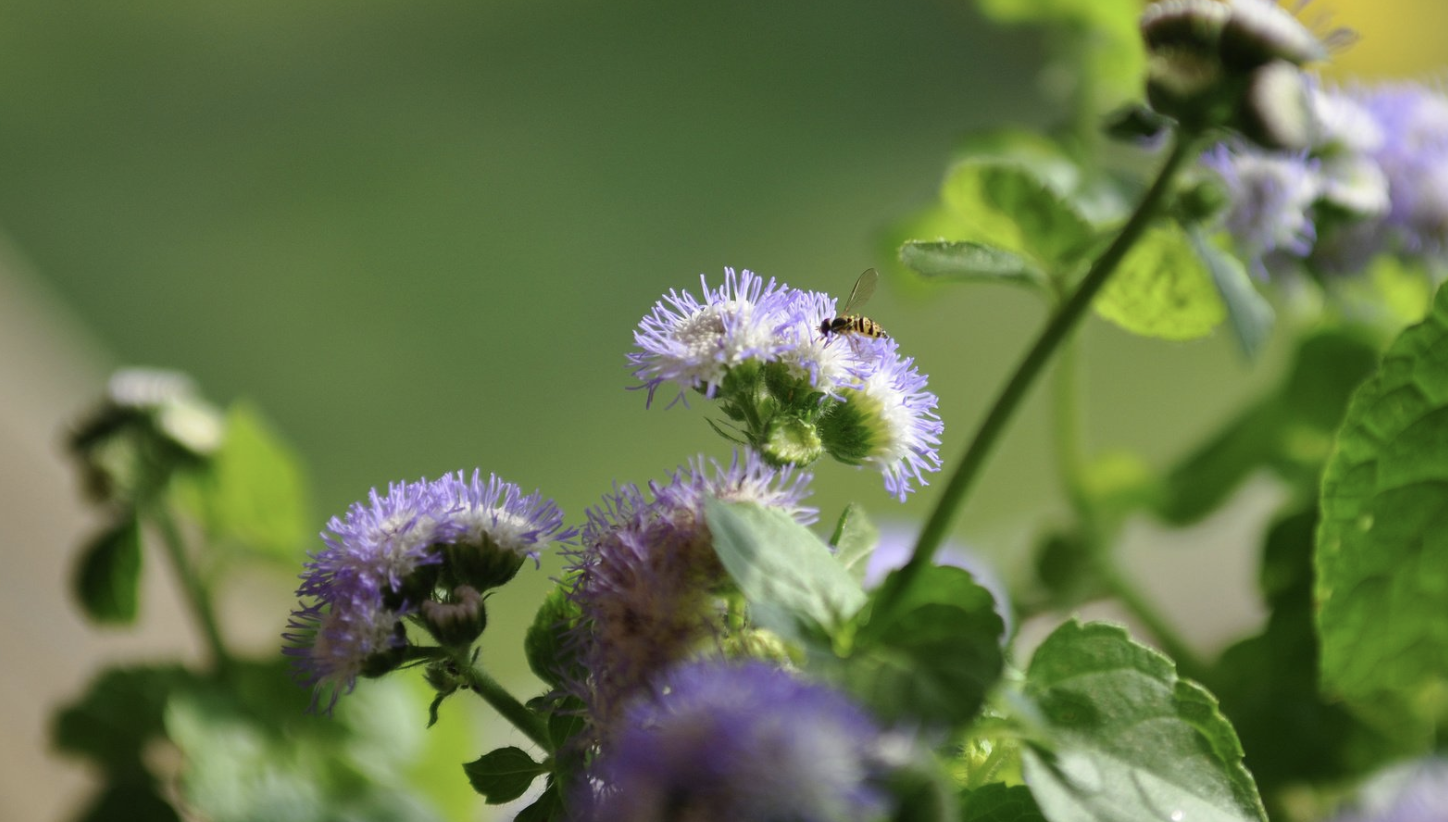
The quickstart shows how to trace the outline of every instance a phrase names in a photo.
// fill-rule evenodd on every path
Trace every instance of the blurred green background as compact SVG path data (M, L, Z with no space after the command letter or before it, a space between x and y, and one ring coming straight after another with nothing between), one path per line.
M68 520L49 531L25 530L40 510L14 503L0 529L6 551L45 554L47 619L76 635L85 631L60 595L73 536L85 530L59 464L58 433L79 390L115 364L147 364L189 371L215 400L254 399L310 464L317 526L377 484L476 466L557 498L573 522L615 482L656 479L695 453L728 454L704 423L707 407L645 410L624 366L633 326L667 288L692 288L731 265L841 295L862 268L886 263L879 238L888 223L931 198L955 140L973 128L1011 123L1040 127L1059 116L1041 78L1048 42L1038 32L987 25L967 2L519 2L396 3L373 0L204 4L149 0L119 4L6 0L0 30L0 226L11 244L4 294L53 344L6 336L11 369L0 391L14 436L40 437L46 457L12 460L6 474L17 488L38 470L60 487ZM1283 354L1275 347L1255 369L1243 365L1225 336L1187 345L1136 340L1096 323L1085 334L1088 427L1093 445L1131 448L1161 463L1271 377ZM926 370L941 401L947 459L960 453L969 430L1042 317L1030 296L992 289L923 291L887 281L869 310ZM1008 568L1057 501L1039 400L1014 427L968 512L960 532ZM1347 72L1413 74L1439 58L1445 3L1313 3L1364 33L1364 44L1343 57ZM929 488L901 507L885 494L877 475L821 463L814 498L829 519L849 500L865 502L879 519L920 517L934 498ZM527 686L517 645L556 561L496 598L486 653ZM232 597L244 642L264 654L282 628L293 581L281 574ZM46 710L84 682L76 659L29 674L27 737L37 737ZM79 801L62 795L0 815L29 819ZM21 642L12 622L3 647Z

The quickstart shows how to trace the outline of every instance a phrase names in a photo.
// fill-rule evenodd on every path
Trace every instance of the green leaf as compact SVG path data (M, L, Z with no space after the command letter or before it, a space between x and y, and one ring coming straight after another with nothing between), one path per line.
M201 520L210 536L216 541L289 562L299 559L308 541L314 536L305 475L299 460L251 405L240 401L227 411L225 439L219 451L206 466L178 477L174 491L180 502Z
M943 241L909 241L900 248L899 255L901 262L914 271L928 278L961 282L995 282L1039 288L1046 288L1049 283L1045 274L1035 263L1012 251L978 242L964 241L955 242Z
M943 199L961 222L963 233L954 239L975 241L1032 258L1047 271L1054 272L1076 265L1095 239L1095 230L1081 213L1024 166L1014 162L969 159L958 163L949 171L942 192Z
M961 822L1047 822L1029 789L1023 785L1006 786L1002 783L991 783L964 794L962 798Z
M513 822L559 822L567 818L564 805L558 788L550 778L548 787L538 799L518 813Z
M108 783L79 815L76 822L181 822L180 814L157 792L157 787L148 780Z
M568 635L580 615L579 607L569 596L574 581L566 580L553 589L541 604L525 637L524 650L531 670L546 683L556 687L573 678L571 672L577 670L580 663L572 652L573 647L568 641Z
M138 610L138 590L142 561L141 540L139 524L134 512L127 512L119 523L97 536L80 556L73 580L73 590L83 610L90 619L103 624L129 624L135 620Z
M1359 388L1352 400L1322 479L1321 520L1317 536L1317 623L1322 642L1322 683L1329 692L1354 700L1371 701L1383 694L1410 692L1448 676L1448 625L1443 618L1443 599L1448 590L1448 289L1439 288L1432 311L1423 323L1406 329L1389 348L1377 373Z
M707 521L719 559L751 605L751 614L759 624L787 636L795 636L802 626L835 626L858 611L865 601L864 591L816 536L780 510L746 502L727 502L710 498L705 507Z
M1220 249L1207 240L1197 228L1193 227L1187 231L1192 245L1206 267L1225 307L1228 320L1240 348L1247 360L1254 360L1270 336L1275 317L1272 307L1257 289L1241 262L1234 256Z
M1119 267L1097 297L1094 306L1098 314L1126 330L1139 335L1174 340L1194 339L1207 335L1224 319L1225 309L1209 271L1182 230L1174 225L1149 229L1128 252Z
M1406 757L1412 753L1412 734L1386 733L1350 713L1342 703L1328 702L1318 692L1319 649L1313 622L1313 551L1317 517L1313 508L1280 518L1268 532L1262 552L1260 586L1271 612L1264 632L1227 648L1210 675L1223 709L1239 730L1247 762L1271 810L1275 791L1295 783L1339 781L1360 774L1394 756Z
M842 513L830 541L835 550L836 559L856 581L862 581L870 558L879 541L879 530L869 518L864 508L856 503L850 503Z
M173 666L107 669L94 679L82 697L58 711L53 719L52 739L57 749L65 753L90 759L110 774L126 778L146 772L141 753L149 743L164 736L163 712L171 694L185 687L194 687L196 676L181 667Z
M493 751L463 766L471 786L490 804L502 804L517 798L525 792L537 776L547 772L547 767L535 761L527 753L516 747L505 747Z
M983 13L1001 22L1051 24L1073 36L1069 47L1058 49L1076 57L1078 65L1058 67L1085 89L1077 92L1078 103L1094 103L1093 111L1103 111L1113 107L1119 102L1139 96L1141 79L1145 72L1145 52L1138 26L1142 5L1138 0L980 0L979 5Z
M1000 677L1004 662L1000 641L1006 628L989 591L975 582L969 572L953 566L930 566L916 577L909 588L895 596L882 599L882 593L893 590L901 578L898 571L889 575L857 619L845 674L852 691L888 720L909 718L959 727L977 716L987 692ZM879 602L890 602L888 608L879 608Z
M1023 752L1023 775L1044 815L1053 822L1128 822L1179 819L1197 822L1266 822L1252 777L1241 764L1242 751L1231 725L1218 711L1215 700L1198 685L1178 678L1170 659L1130 639L1121 627L1098 623L1082 624L1072 619L1053 632L1037 650L1027 671L1025 694L1038 705L1043 725L1040 737Z

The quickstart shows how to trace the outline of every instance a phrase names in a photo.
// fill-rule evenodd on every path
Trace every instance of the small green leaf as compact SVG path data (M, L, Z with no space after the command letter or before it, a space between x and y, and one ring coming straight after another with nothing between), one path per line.
M746 502L731 503L712 498L705 504L706 516L715 549L723 565L750 604L755 621L787 636L795 636L800 627L811 625L827 627L836 625L859 610L865 599L864 591L815 535L781 511Z
M73 582L73 589L86 615L94 621L104 624L129 624L135 620L138 609L138 590L142 561L140 528L134 512L128 512L121 521L95 538L79 558Z
M513 822L560 822L567 818L564 805L560 796L560 791L550 778L548 787L538 799L518 813Z
M566 580L551 591L539 608L525 638L524 649L531 671L546 683L556 687L571 678L571 673L580 663L570 651L573 647L568 641L568 634L581 614L578 605L569 596L574 582Z
M957 726L972 720L981 708L987 691L998 681L1004 662L1000 641L1006 628L989 591L975 582L969 572L952 566L931 566L915 577L909 589L883 600L878 592L858 617L845 674L853 691L885 718L910 718ZM879 592L891 591L901 577L895 571L880 585ZM876 606L881 601L890 602L887 610Z
M1365 703L1388 693L1407 693L1448 677L1448 630L1442 616L1442 604L1448 589L1448 288L1439 288L1431 314L1422 323L1406 329L1387 351L1377 373L1359 388L1351 402L1322 478L1321 519L1317 535L1317 624L1322 643L1322 682L1328 692Z
M1185 340L1207 336L1225 317L1225 308L1209 271L1182 230L1174 226L1162 226L1148 230L1128 252L1095 301L1097 313L1126 330L1139 335L1174 340Z
M1023 774L1042 812L1052 822L1110 822L1181 819L1202 822L1265 822L1266 817L1251 776L1241 763L1242 751L1232 727L1218 710L1214 698L1199 686L1177 677L1170 659L1129 639L1123 628L1099 623L1082 624L1072 619L1053 632L1037 650L1027 672L1025 694L1038 705L1043 722L1042 735L1023 751Z
M224 545L241 548L289 562L297 560L313 533L306 481L300 461L251 405L239 401L227 411L225 440L217 454L204 467L178 476L174 491L179 501L199 517L212 538Z
M879 530L869 518L864 508L857 503L850 503L842 513L831 539L837 561L858 581L862 581L871 556L879 541Z
M1270 336L1275 317L1272 307L1257 289L1244 267L1237 258L1213 245L1196 227L1187 230L1192 245L1206 267L1225 307L1229 323L1240 348L1247 360L1254 360Z
M1095 236L1095 230L1078 209L1034 175L1026 166L1012 162L969 159L958 163L948 173L942 194L944 200L961 222L963 232L953 239L972 240L1031 257L1048 271L1056 271L1075 265L1090 248Z
M525 793L536 777L547 772L547 767L535 761L526 753L517 747L505 747L493 751L463 766L471 786L490 804L502 804L513 800Z
M991 783L964 794L961 801L962 811L960 819L964 822L1047 822L1029 789L1023 785L1006 786L1002 783Z
M927 278L963 282L995 282L1044 288L1048 285L1048 279L1043 271L1034 263L1014 252L982 243L969 241L947 242L909 241L900 248L899 258L906 266Z

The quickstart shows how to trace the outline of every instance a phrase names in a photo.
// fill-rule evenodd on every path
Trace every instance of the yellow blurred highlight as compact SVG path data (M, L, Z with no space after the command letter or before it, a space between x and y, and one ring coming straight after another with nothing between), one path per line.
M1315 0L1299 11L1299 18L1312 25L1319 18L1325 16L1329 28L1345 27L1357 32L1357 42L1335 54L1324 74L1339 81L1397 79L1442 79L1448 76L1448 6L1448 0Z

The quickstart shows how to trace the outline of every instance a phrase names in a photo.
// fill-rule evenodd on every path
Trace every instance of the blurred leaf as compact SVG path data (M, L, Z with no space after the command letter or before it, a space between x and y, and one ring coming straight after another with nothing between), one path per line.
M1448 288L1439 288L1431 315L1421 324L1409 328L1388 348L1378 372L1355 393L1323 476L1317 548L1318 627L1322 643L1322 682L1328 692L1364 702L1385 694L1411 692L1448 674L1448 633L1444 629L1442 602L1448 587Z
M163 714L167 700L176 689L195 686L196 676L179 665L107 669L95 678L81 698L59 710L54 717L52 731L53 744L62 752L91 759L105 771L131 779L146 772L141 756L148 743L164 736Z
M530 755L516 747L505 747L493 751L463 766L470 784L490 804L503 804L521 796L538 776L547 772L547 768L532 759Z
M943 199L960 220L962 230L954 239L977 241L1031 257L1048 272L1054 273L1068 269L1081 261L1095 237L1095 230L1072 204L1023 165L1013 162L970 159L958 163L949 171L942 192Z
M1409 754L1413 741L1412 734L1384 734L1351 714L1341 703L1330 703L1318 694L1318 643L1313 622L1313 543L1317 520L1315 510L1305 510L1281 518L1269 529L1262 552L1260 584L1270 612L1264 632L1227 648L1215 666L1211 678L1224 710L1239 731L1248 765L1271 808L1277 798L1275 792L1294 783L1334 781L1364 773L1391 756Z
M1228 320L1240 348L1247 360L1254 360L1270 337L1275 318L1272 307L1257 289L1241 262L1234 256L1220 249L1203 236L1198 228L1188 228L1188 237L1208 271L1225 307Z
M1094 303L1097 313L1126 330L1139 335L1172 340L1194 339L1207 335L1224 319L1225 309L1206 267L1181 229L1175 226L1159 226L1148 230L1129 251Z
M181 822L181 817L173 807L159 795L154 784L148 781L108 783L78 816L76 822Z
M991 783L964 794L962 800L961 822L1047 822L1029 789L1023 785L1006 786L1002 783Z
M1301 340L1282 388L1274 395L1258 401L1233 418L1174 467L1167 476L1155 512L1173 524L1190 524L1216 509L1251 472L1265 465L1293 484L1315 494L1320 468L1354 388L1370 373L1378 356L1368 336L1356 328L1321 329Z
M218 453L205 466L178 476L173 490L180 502L200 519L211 537L223 545L242 548L291 563L301 557L304 545L314 536L304 469L294 452L281 441L258 412L249 403L237 402L227 411L225 438Z
M1145 53L1138 26L1142 5L1138 0L980 0L979 5L985 14L1002 22L1048 24L1073 34L1071 42L1075 49L1061 49L1075 55L1075 65L1067 69L1077 75L1076 81L1084 85L1091 111L1100 112L1114 107L1121 102L1139 97L1145 69Z
M569 596L573 583L565 580L550 592L538 609L525 637L524 650L530 668L541 680L555 687L574 677L570 672L575 671L580 664L575 655L576 650L568 641L568 635L580 615L579 607Z
M559 822L567 818L566 810L560 795L560 791L550 778L548 787L538 799L518 813L513 822Z
M1046 276L1035 264L1011 251L977 242L912 241L904 244L899 251L900 260L911 269L928 278L964 282L994 282L1044 288L1049 284Z
M1254 783L1241 762L1242 751L1231 725L1218 711L1215 700L1198 685L1178 678L1170 659L1129 639L1123 628L1099 623L1082 624L1072 619L1053 632L1036 651L1027 672L1025 692L1040 708L1045 736L1024 751L1024 777L1045 816L1053 822L1114 822L1169 819L1266 822Z
M909 719L960 726L977 716L987 691L999 679L1004 663L1001 644L1006 625L995 609L994 597L965 570L951 566L932 565L916 576L909 589L882 601L882 593L892 591L899 579L899 571L889 575L857 619L845 674L854 692L880 715L888 719ZM888 608L878 607L881 601L890 602Z
M864 591L814 534L781 511L745 502L731 503L712 498L705 503L706 516L715 549L723 565L750 603L751 614L761 625L788 637L796 634L802 619L817 626L832 627L859 610L865 599Z
M869 518L863 506L851 502L842 513L831 539L831 545L834 549L836 559L856 581L863 581L870 558L879 542L879 530Z
M119 523L97 536L79 558L73 581L73 590L83 610L90 619L103 624L130 624L135 620L138 610L138 590L142 561L140 527L134 512L127 512Z

